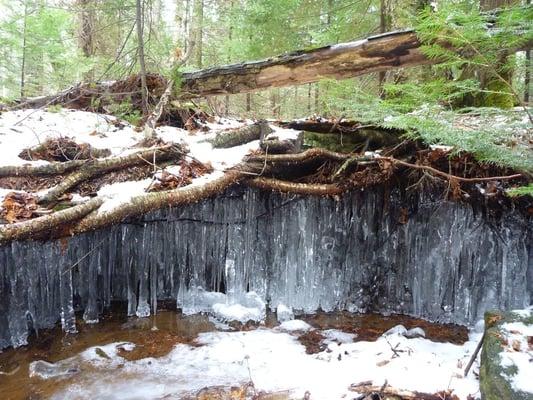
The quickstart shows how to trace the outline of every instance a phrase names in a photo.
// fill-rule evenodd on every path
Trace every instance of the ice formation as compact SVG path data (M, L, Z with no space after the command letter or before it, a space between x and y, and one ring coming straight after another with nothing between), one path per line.
M227 320L238 314L244 319L260 317L268 306L274 312L280 304L296 311L334 310L399 312L436 320L472 324L489 308L512 309L528 307L533 289L532 223L518 212L509 212L498 219L490 218L468 205L443 201L440 196L423 195L406 200L403 189L377 188L349 193L339 199L292 196L236 188L217 197L188 206L151 213L143 219L55 242L15 242L0 248L0 347L24 345L30 331L52 326L60 319L65 330L76 331L74 311L80 310L87 321L97 321L103 310L114 300L127 301L129 315L145 316L156 311L157 300L175 299L185 313L208 312ZM407 204L409 220L399 222Z

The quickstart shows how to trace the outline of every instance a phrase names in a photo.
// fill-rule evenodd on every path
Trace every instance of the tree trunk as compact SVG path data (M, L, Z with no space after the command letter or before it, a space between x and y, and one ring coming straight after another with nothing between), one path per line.
M482 74L481 81L483 89L487 91L482 100L482 105L491 107L508 108L513 108L515 100L520 101L520 99L515 99L512 88L512 79L513 73L512 69L504 67L511 52L507 51L502 51L499 57L499 61L496 65L494 71ZM517 4L517 0L480 0L480 7L482 12L487 12L510 6Z
M89 58L94 56L94 38L93 34L94 22L94 13L91 9L95 5L89 0L77 0L76 5L80 8L79 13L79 37L78 39L80 48L85 57ZM87 72L84 76L85 81L93 81L93 70Z
M202 68L203 64L203 38L204 8L204 4L203 0L195 0L194 12L195 24L194 30L195 54L195 63L198 68Z
M525 73L524 84L525 88L524 89L524 102L527 106L528 105L530 100L530 85L531 77L530 79L531 71L531 50L527 49L529 50L526 50ZM527 3L529 5L531 4L531 0L528 0Z
M138 43L138 59L140 68L141 86L142 105L142 109L143 115L146 115L148 111L148 94L146 78L146 71L144 49L144 39L143 34L144 26L144 14L142 4L141 5L142 0L136 0L136 20Z
M28 0L24 1L24 9L23 28L22 37L23 35L22 54L21 72L20 81L20 92L21 98L25 98L25 86L27 54L27 28L28 6Z
M388 31L388 13L387 0L380 0L380 33L384 33ZM379 96L383 98L384 94L384 90L383 90L386 78L386 71L380 71L378 78L378 90Z

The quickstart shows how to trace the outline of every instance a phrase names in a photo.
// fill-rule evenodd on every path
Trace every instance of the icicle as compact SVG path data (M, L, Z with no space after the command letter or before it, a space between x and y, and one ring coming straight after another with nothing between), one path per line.
M69 265L67 268L59 271L60 292L61 304L61 323L63 331L69 333L77 333L76 324L76 319L74 311L73 302L72 272L72 271Z
M200 203L146 215L146 219L163 220L140 226L129 224L70 238L67 251L56 242L22 242L0 247L0 348L25 344L30 330L51 327L60 320L65 331L75 331L74 310L83 311L85 320L94 321L111 300L128 301L128 315L147 316L156 311L157 301L174 298L185 313L211 312L216 304L244 306L262 311L266 301L274 311L277 307L310 312L337 309L408 313L435 320L470 323L478 319L489 308L523 308L529 304L533 293L532 228L528 219L511 210L500 219L488 221L469 206L423 195L406 205L402 190L386 191L376 188L348 194L338 201L329 198L301 197L238 189ZM76 268L65 274L59 270L76 264ZM227 315L228 308L218 306L220 316Z

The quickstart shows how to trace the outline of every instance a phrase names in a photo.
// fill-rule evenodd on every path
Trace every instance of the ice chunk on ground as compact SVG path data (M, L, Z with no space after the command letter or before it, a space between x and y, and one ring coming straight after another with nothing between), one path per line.
M284 331L308 331L314 328L306 322L302 320L296 320L298 319L294 320L286 321L279 325L279 329L280 329Z
M356 334L349 333L345 332L335 329L329 329L321 332L324 337L326 338L324 342L327 344L334 342L339 344L344 343L352 343L357 336Z
M38 360L31 363L29 367L29 377L36 377L41 379L62 378L70 377L80 372L80 367L76 364L72 362L71 363L69 359L55 363L50 363L42 360Z
M294 315L293 310L283 304L279 304L276 309L276 313L277 319L280 322L288 321L294 319Z
M385 332L382 336L405 336L407 329L402 325L397 325Z
M416 327L406 331L406 332L402 334L407 338L415 338L426 337L425 331L421 328L420 327Z
M231 297L223 293L215 292L208 292L199 287L193 288L183 294L178 300L178 306L182 308L182 312L187 315L199 313L208 313L223 322L237 321L243 323L250 321L260 322L264 320L266 315L266 306L264 302L256 292L249 292L239 296L230 295Z
M246 307L242 305L238 304L234 304L230 305L222 303L218 303L213 306L212 310L215 317L223 321L237 321L243 323L250 321L255 321L259 322L263 320L264 316L259 309L255 308Z

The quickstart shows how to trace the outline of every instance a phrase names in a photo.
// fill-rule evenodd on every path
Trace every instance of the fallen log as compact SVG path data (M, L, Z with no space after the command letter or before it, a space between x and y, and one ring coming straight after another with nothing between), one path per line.
M43 194L39 199L39 203L53 203L62 195L81 182L100 174L126 167L143 163L154 163L168 160L177 159L183 156L185 152L182 148L176 145L167 145L159 147L141 151L122 157L117 157L91 161L83 165L83 167L69 175L60 183Z
M339 137L341 143L356 145L357 144L365 144L366 147L372 150L397 144L402 140L401 136L402 132L396 130L383 128L376 125L361 124L360 122L348 120L346 121L341 120L337 121L322 119L301 120L280 122L279 125L284 128L305 131L306 143L311 142L318 146L324 147L324 143L333 142L339 142Z
M29 239L41 232L51 230L65 224L71 223L84 217L99 207L105 201L101 198L94 198L85 203L47 215L26 221L4 225L0 225L0 244L6 243L11 241Z
M209 141L214 148L229 148L248 143L254 140L263 140L272 130L266 121L259 121L254 124L231 130L219 133L217 136Z
M190 185L185 187L163 192L153 192L132 198L129 202L122 205L109 211L101 212L93 212L85 218L81 220L71 228L72 234L77 234L98 229L123 222L126 218L143 215L149 212L168 207L194 203L214 195L220 193L231 185L236 183L246 176L242 171L235 169L226 172L221 176L202 185Z
M290 86L316 82L323 79L346 79L366 74L401 68L438 63L439 59L427 58L420 49L422 45L413 29L385 33L360 40L322 47L315 49L298 51L262 60L217 67L181 74L181 86L174 98L181 100L210 96L252 92L270 88ZM123 81L83 84L79 84L56 95L46 96L25 100L13 108L37 108L60 104L66 107L89 109L98 103L99 109L106 110L106 106L133 97L138 98L141 92L139 76L133 76ZM147 74L149 90L152 97L157 98L163 95L171 85L166 78L155 74ZM532 43L528 43L519 49L530 48Z
M301 151L303 145L304 139L304 132L299 132L294 138L284 139L280 139L278 136L270 134L260 142L260 148L267 154L280 154L297 153Z
M180 97L185 98L204 96L250 92L268 88L298 85L315 82L325 78L344 79L370 73L388 70L396 68L433 63L437 61L426 58L420 50L421 45L414 31L409 30L388 33L361 40L305 51L300 51L260 61L229 65L183 74L183 83Z

